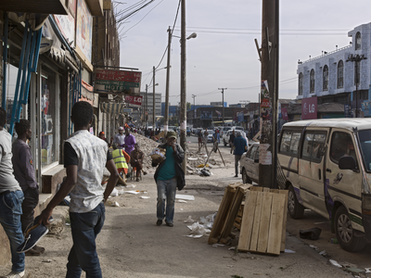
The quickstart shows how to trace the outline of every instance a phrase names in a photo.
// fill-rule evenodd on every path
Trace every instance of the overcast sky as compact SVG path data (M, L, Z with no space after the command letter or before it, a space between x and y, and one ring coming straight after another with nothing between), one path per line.
M187 55L186 74L187 90L187 101L193 103L192 95L196 95L195 104L208 104L212 101L222 101L222 94L218 88L227 88L224 95L225 101L231 104L243 101L258 102L261 65L259 61L254 39L261 43L261 10L262 0L191 0L186 2L186 35L197 32L197 37L186 42ZM371 22L371 0L337 0L333 1L321 0L280 0L280 16L279 98L297 98L297 61L321 55L323 50L329 52L349 44L348 32L359 25ZM141 90L145 91L145 84L152 82L152 68L159 65L160 70L156 72L156 93L162 93L164 102L165 98L166 70L167 61L166 54L160 65L160 62L168 43L167 32L168 26L173 26L179 0L156 0L125 21L119 28L121 37L121 66L138 68L143 73ZM172 41L171 58L170 103L174 105L180 101L180 49L179 38L174 37ZM117 5L116 10L121 11L140 0L121 0L121 4ZM180 36L181 23L179 10L174 35ZM152 85L148 90L152 93Z

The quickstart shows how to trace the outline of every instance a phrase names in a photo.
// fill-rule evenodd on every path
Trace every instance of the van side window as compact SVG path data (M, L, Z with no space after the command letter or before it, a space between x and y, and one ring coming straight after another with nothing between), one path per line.
M282 138L280 146L280 152L289 155L294 156L292 155L297 155L299 142L300 141L301 133L297 131L284 130L282 134Z
M343 156L345 155L349 155L353 157L357 163L354 146L351 136L347 133L341 132L334 132L332 135L331 145L330 150L330 157L333 162L338 163L339 159Z
M326 132L321 132L307 131L305 134L304 139L301 158L303 159L310 160L316 162L321 162L321 161L323 154L324 146L326 138Z

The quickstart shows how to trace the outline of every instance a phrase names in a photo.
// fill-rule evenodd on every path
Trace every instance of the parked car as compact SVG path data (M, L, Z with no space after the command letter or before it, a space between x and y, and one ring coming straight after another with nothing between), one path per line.
M222 139L224 146L227 146L229 144L229 140L231 133L232 135L233 129L232 129L228 131L223 134ZM240 132L243 138L244 137L247 141L248 144L248 140L245 132L243 131L245 130L236 130L235 128L235 133Z
M246 153L243 154L240 160L240 172L242 176L242 179L243 183L247 183L251 184L254 180L255 183L259 183L259 143L257 142L253 144L252 144Z
M278 160L286 178L286 188L288 192L288 213L293 218L302 218L305 207L314 211L330 220L332 228L342 248L351 252L361 251L370 240L371 231L371 119L325 119L319 120L298 121L287 123L283 126L278 142ZM242 157L240 162L243 183L259 182L259 143L254 143Z
M208 131L207 142L208 143L212 143L213 141L213 136L215 132L212 130L206 130Z

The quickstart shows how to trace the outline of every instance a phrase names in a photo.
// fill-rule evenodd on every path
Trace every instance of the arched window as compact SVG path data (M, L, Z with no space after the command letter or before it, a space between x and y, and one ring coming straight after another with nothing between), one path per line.
M298 84L298 93L299 95L303 95L303 73L299 73Z
M342 60L341 59L338 63L337 70L337 88L343 88L344 83L343 79L344 71L343 73L344 65L344 64Z
M328 67L326 64L323 69L323 91L327 91L328 89L328 80L329 74Z
M310 94L313 94L315 91L315 72L313 68L310 73Z
M355 50L357 50L361 49L361 34L362 33L358 32L356 34L356 39Z

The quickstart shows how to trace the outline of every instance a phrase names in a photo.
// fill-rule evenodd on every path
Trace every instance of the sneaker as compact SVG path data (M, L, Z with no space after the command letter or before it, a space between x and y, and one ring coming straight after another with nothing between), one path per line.
M6 278L17 278L24 277L25 273L25 271L20 272L16 272L12 271L10 273L3 277Z
M26 252L30 250L39 242L41 238L45 236L48 232L49 231L45 225L39 224L36 223L37 219L37 216L31 226L31 227L28 228L26 233L24 242L19 246L17 248L17 253L21 253Z
M168 223L167 221L166 225L169 227L173 227L173 223Z
M157 220L156 225L159 226L162 224L162 220Z

